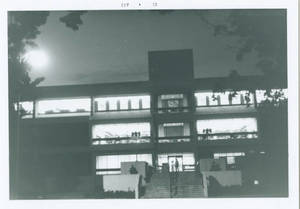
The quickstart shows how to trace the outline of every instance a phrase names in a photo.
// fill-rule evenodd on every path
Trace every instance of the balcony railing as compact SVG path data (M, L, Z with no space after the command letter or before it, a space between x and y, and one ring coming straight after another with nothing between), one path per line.
M157 108L157 112L160 113L173 113L188 112L190 108L191 107L187 107L187 106L185 107L169 107L161 108Z
M216 133L202 134L198 134L198 139L199 141L214 140L230 140L247 139L257 139L258 137L258 136L257 132L239 132L237 133Z
M196 167L196 165L194 164L183 164L182 167L182 171L195 171ZM161 171L163 167L162 165L157 165L156 168L158 171Z
M189 136L174 136L170 137L170 136L168 137L159 137L158 139L158 143L176 143L189 142L191 141L191 137Z
M241 107L239 106L250 107L254 105L253 103L244 104L246 103L241 103L239 104L217 104L209 105L211 104L203 105L197 105L196 108L212 107Z
M96 138L92 139L92 144L95 145L105 145L122 144L133 144L150 143L151 141L151 137L149 136L145 136L141 137L126 137L108 138Z
M96 174L99 175L115 174L119 174L121 173L121 169L119 168L107 168L105 169L96 169Z
M122 109L106 110L95 110L95 113L101 113L116 112L127 112L142 111L150 111L150 108L141 108L139 109Z

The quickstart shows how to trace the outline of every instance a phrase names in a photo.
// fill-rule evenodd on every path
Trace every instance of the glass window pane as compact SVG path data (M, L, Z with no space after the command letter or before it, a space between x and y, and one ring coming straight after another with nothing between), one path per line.
M128 98L124 97L120 97L119 99L120 103L120 109L125 110L129 109L128 108Z
M229 157L227 157L227 164L234 164L235 162L235 157L231 156Z
M94 125L92 129L92 134L93 138L107 138L126 137L131 137L135 132L138 136L142 137L146 136L150 136L150 123L125 123L123 124L102 124Z
M97 106L95 107L95 111L105 111L106 109L106 100L102 99L104 100L96 100Z
M143 96L142 99L142 105L143 109L149 109L150 107L150 96Z
M195 93L196 98L197 102L197 106L205 106L218 105L218 101L217 98L219 94L218 93L208 92L198 92L200 93Z
M202 120L198 120L197 123L197 128L198 134L203 134L205 129L210 129L212 133L227 133L248 132L256 132L257 130L257 122L255 118L231 118L229 119L218 119Z
M97 156L96 159L96 169L117 169L121 168L121 162L134 162L138 160L139 161L145 161L152 165L152 155L150 154L142 154L134 155L136 154L132 154L128 155L113 155ZM138 159L136 158L137 156L138 158Z
M134 109L139 109L139 98L137 97L132 97L131 100L131 108Z
M95 98L95 102L96 100L98 104L98 109L95 110L101 111L106 110L106 102L110 103L109 104L109 110L117 110L118 108L118 103L121 110L138 109L146 109L150 108L150 96L148 95L144 95L146 96L127 96L115 97L111 97ZM129 103L131 104L129 107ZM141 106L140 104L141 102Z
M41 100L37 102L37 113L40 114L46 114L71 113L75 113L86 112L90 111L90 99L88 98L80 99L76 98L78 99L57 99L45 100Z
M19 105L20 111L19 109L21 116L32 115L33 113L33 102L27 101L23 102L20 102Z
M138 154L137 157L137 161L144 161L148 163L149 165L153 165L152 160L152 154Z

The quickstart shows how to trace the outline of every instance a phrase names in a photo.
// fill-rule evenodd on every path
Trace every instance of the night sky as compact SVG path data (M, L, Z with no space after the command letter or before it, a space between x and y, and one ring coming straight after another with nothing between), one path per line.
M67 13L64 12L51 12L49 17L47 23L40 28L41 32L36 41L41 50L46 51L50 60L48 65L41 69L32 69L31 72L32 77L43 76L47 79L40 85L62 85L96 83L135 81L143 81L148 80L148 62L147 57L148 51L159 50L186 49L193 49L194 61L194 74L196 78L227 76L231 70L236 70L242 75L252 75L262 73L255 66L257 60L255 52L248 54L240 63L236 59L235 53L231 46L237 45L237 39L231 37L214 36L214 32L212 28L201 20L200 16L194 11L174 11L163 15L153 11L90 11L82 16L83 23L77 32L72 30L59 21L59 18ZM225 17L223 12L210 13L210 19L221 21Z

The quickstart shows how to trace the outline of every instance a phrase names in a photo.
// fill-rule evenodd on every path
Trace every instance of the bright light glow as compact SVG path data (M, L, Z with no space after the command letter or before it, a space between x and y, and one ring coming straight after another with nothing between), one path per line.
M49 60L47 55L44 51L40 50L32 50L25 54L24 58L26 62L28 62L32 67L36 68L40 68L44 67L48 64Z
M256 132L257 130L257 122L255 118L228 118L224 119L218 119L198 120L197 123L197 130L199 134L202 134L204 129L212 129L212 133L228 133L249 132Z
M131 123L111 124L98 124L93 126L92 132L93 138L108 138L127 137L131 137L133 132L140 132L141 136L150 136L150 123L146 122L142 122L144 123Z

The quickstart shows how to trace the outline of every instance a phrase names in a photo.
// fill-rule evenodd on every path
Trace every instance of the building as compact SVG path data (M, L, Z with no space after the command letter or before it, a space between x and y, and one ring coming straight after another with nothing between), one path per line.
M82 197L89 197L97 192L97 186L101 184L101 175L116 174L121 172L120 162L137 161L145 161L156 170L161 170L167 163L172 170L172 162L179 161L179 172L195 171L197 163L200 159L225 159L227 169L232 170L241 169L243 173L243 181L247 183L268 185L262 193L253 194L259 196L287 196L287 123L286 108L273 108L269 111L259 111L259 105L269 97L265 95L266 89L272 88L271 94L283 93L277 100L286 99L286 82L268 83L260 76L244 76L221 78L207 78L195 79L193 75L193 55L191 50L149 52L149 81L84 85L37 87L28 98L23 97L18 110L22 117L19 121L20 152L19 178L20 198L45 198L49 195L71 193L78 190Z

